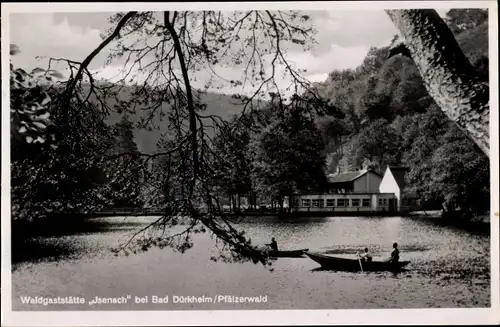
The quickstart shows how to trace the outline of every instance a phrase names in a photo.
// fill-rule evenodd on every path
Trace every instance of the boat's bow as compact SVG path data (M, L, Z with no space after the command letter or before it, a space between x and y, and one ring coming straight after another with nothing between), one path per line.
M395 271L399 270L410 263L409 261L403 261L396 263L391 263L386 261L382 261L360 262L359 259L350 259L331 256L319 253L305 252L305 255L322 266L322 268L339 271L361 271L361 269L364 271Z
M300 249L298 250L283 250L270 252L270 256L277 257L303 257L303 254L309 250L310 249Z

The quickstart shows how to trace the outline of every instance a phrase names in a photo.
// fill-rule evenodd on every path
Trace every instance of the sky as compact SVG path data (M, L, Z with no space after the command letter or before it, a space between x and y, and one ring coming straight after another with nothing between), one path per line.
M326 80L329 72L338 69L354 68L361 64L370 47L386 46L397 32L395 27L383 10L367 10L365 11L310 11L306 13L312 17L312 22L317 30L316 39L317 43L311 51L304 51L298 48L289 48L287 54L287 59L294 63L298 69L306 69L305 77L314 82ZM10 43L16 44L22 51L11 59L15 67L21 67L28 70L38 67L46 67L48 57L65 58L81 62L102 40L100 34L106 32L110 25L107 20L111 13L96 12L92 13L43 13L11 14L10 19ZM108 51L104 50L97 56L89 67L92 71L99 72L100 76L105 78L115 76L122 65L118 62L105 67L105 61ZM228 79L237 79L236 68L221 68L221 73ZM441 9L437 11L442 15L448 10Z

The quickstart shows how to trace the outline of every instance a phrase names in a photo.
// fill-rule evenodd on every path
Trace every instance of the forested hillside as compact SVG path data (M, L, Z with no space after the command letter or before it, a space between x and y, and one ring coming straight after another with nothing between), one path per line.
M128 119L134 123L134 135L139 151L145 153L154 153L157 149L157 144L161 137L162 133L168 133L166 118L160 116L160 110L154 116L151 122L145 125L141 124L141 119L147 118L150 111L136 110L128 113ZM208 92L200 94L201 102L206 104L205 115L214 115L226 120L235 115L239 114L243 110L243 105L239 103L229 95ZM108 99L108 106L114 107L115 102L129 98L132 92L131 88L125 86L118 92L116 96L118 100L112 98ZM113 125L120 121L125 113L119 113L115 111L111 111L106 121L108 124ZM213 128L207 128L207 133L212 136L216 133ZM164 113L168 111L168 106L166 103L161 107ZM205 123L209 126L214 124L208 120Z
M445 200L458 206L480 211L489 209L489 162L487 157L442 113L428 94L412 59L404 56L395 56L388 59L389 47L371 48L360 67L352 70L332 71L325 82L317 84L324 96L330 100L346 114L344 119L323 118L317 121L327 144L327 171L346 170L370 167L382 173L388 165L402 165L410 168L408 179L410 189L420 198L421 206L438 206ZM484 10L451 10L447 15L447 21L464 52L478 71L488 77L488 26L487 17Z
M11 65L11 102L12 116L11 177L13 218L27 220L63 213L92 213L105 206L116 206L175 203L179 192L184 192L194 164L202 163L203 189L188 190L191 196L211 202L211 192L233 198L251 194L254 202L271 200L283 206L284 198L295 192L321 191L325 181L325 173L371 167L382 174L388 165L407 166L410 170L407 183L410 192L419 198L422 208L439 208L444 200L452 207L466 209L475 214L489 210L489 160L465 134L442 113L426 90L416 66L410 58L399 55L388 58L389 47L371 48L361 65L355 69L330 72L328 80L317 84L318 94L296 94L284 103L279 95L239 119L234 118L243 109L229 96L211 93L197 94L194 110L199 121L214 115L231 123L215 130L211 118L193 125L198 128L199 154L195 157L186 142L188 132L185 100L176 89L167 98L163 89L152 92L150 85L121 87L115 84L100 85L101 93L92 101L82 101L94 88L80 88L78 96L69 99L57 88L46 89L46 81L57 74L35 76ZM485 10L450 10L447 20L461 47L474 66L484 77L488 77L488 25ZM159 147L163 154L151 173L152 155ZM20 51L12 46L11 56ZM144 124L150 114L151 122Z
M334 108L335 116L319 114L312 108L315 104L296 101L285 107L269 105L267 109L253 114L251 128L234 120L231 129L221 130L215 143L217 156L220 160L216 183L229 197L256 192L262 201L275 200L282 204L284 198L292 192L322 191L325 173L370 168L383 174L388 165L404 166L410 169L407 179L408 191L419 199L419 205L424 209L432 208L440 209L443 202L447 203L448 208L461 209L474 215L489 210L489 159L437 106L427 91L416 66L411 58L399 55L389 56L390 46L370 49L361 65L354 69L332 71L327 80L316 85L320 95ZM487 16L483 10L450 10L446 20L463 50L473 65L484 77L488 77L488 29Z

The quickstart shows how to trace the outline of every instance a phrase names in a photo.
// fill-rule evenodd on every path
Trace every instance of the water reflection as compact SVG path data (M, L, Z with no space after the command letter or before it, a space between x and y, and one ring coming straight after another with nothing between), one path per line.
M383 222L384 230L381 234L380 232L379 235L385 235L386 239L386 241L392 242L398 242L400 243L405 240L404 230L401 225L402 225L402 218L398 217L393 217L395 218L389 218L383 219Z
M18 254L13 277L14 307L32 311L36 308L22 305L16 295L66 295L88 294L112 296L127 293L139 295L176 292L191 295L214 292L245 295L256 294L269 294L272 303L268 303L265 309L371 308L449 306L484 306L489 304L489 236L446 227L426 221L396 217L390 218L345 217L285 220L273 217L240 219L235 226L252 239L252 244L266 244L274 236L282 250L303 248L351 258L365 246L369 246L375 260L384 259L389 255L393 241L399 241L402 261L412 261L406 270L395 275L388 273L350 273L325 270L308 258L280 258L272 263L272 272L252 263L238 264L213 263L208 258L218 252L208 234L196 235L193 248L184 254L173 252L169 249L154 249L139 255L115 257L109 250L132 233L158 217L129 217L92 220L80 231L29 240L31 245L13 244L13 252ZM123 306L109 309L127 310L132 308ZM172 307L172 309L190 309L187 307ZM57 250L50 255L50 247ZM213 307L196 307L201 310ZM44 310L55 308L38 308Z

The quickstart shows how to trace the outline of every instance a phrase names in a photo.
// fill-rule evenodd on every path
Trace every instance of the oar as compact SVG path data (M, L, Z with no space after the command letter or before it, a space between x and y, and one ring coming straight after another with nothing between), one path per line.
M361 270L362 273L364 273L361 260L360 259L359 252L358 254L358 260Z

